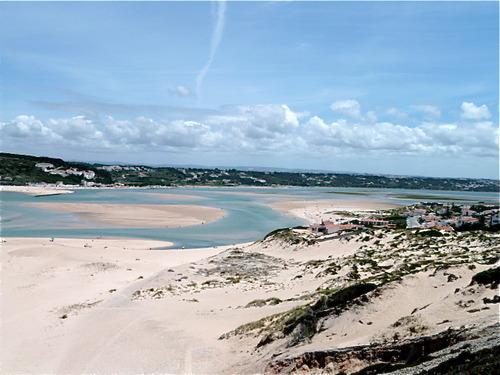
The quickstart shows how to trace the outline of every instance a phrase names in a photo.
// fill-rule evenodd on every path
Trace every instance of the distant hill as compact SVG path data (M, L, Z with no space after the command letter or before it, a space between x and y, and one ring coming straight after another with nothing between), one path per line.
M252 170L166 167L151 167L143 165L111 165L77 162L67 162L62 159L5 153L0 153L0 184L21 185L31 183L54 183L92 185L158 186L196 185L235 186L241 185L262 186L305 186L380 188L388 188L498 192L500 189L499 180L482 179L442 178L376 175L345 173L294 172L265 170L261 171Z
M82 184L86 180L84 171L93 172L94 176L91 180L95 183L100 184L112 184L111 173L97 168L91 164L75 162L67 162L61 159L45 157L39 157L28 155L22 155L6 153L0 153L0 184L22 185L30 183L47 183ZM53 166L51 169L53 173L48 172L41 167L37 167L37 165L49 164ZM88 177L93 173L87 173Z

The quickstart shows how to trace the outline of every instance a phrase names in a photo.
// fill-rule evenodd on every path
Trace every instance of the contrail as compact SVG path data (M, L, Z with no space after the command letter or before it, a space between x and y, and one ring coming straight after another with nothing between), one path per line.
M225 21L225 15L226 5L225 0L220 0L216 2L217 6L216 23L214 28L212 34L209 57L205 64L198 74L196 78L196 90L197 98L200 99L203 82L214 59L216 52L222 38Z

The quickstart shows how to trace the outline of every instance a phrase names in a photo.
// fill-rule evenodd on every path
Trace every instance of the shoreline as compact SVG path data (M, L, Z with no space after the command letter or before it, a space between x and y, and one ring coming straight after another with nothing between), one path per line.
M74 187L66 186L62 187L57 185L49 185L51 186L43 185L0 185L0 192L8 192L19 193L34 196L48 196L55 195L70 194L74 193Z

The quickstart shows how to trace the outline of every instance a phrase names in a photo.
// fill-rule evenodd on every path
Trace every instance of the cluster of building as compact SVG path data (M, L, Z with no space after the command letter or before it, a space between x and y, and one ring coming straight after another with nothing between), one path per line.
M495 227L500 224L499 207L495 205L480 204L475 206L465 205L426 203L422 203L405 212L407 228L412 229L435 229L449 231L466 226L474 226Z
M96 168L99 169L111 172L114 171L132 171L143 172L147 172L151 170L152 169L147 167L141 166L131 166L111 165L103 165Z
M421 203L416 205L408 207L406 211L393 215L391 220L370 217L350 219L350 220L340 218L335 221L327 220L323 220L318 224L314 224L310 226L310 230L314 233L331 234L345 230L349 230L361 227L381 228L385 228L389 229L398 227L393 218L398 218L400 222L399 227L403 227L406 219L406 229L434 229L442 231L452 231L468 226L472 228L497 228L500 224L499 205L481 204L473 206L467 205L463 205L432 203Z
M332 234L338 232L345 230L351 230L357 228L363 227L384 228L395 228L396 225L387 220L376 218L361 218L353 220L346 220L340 219L335 222L328 220L323 220L318 224L314 224L310 226L310 230L314 233Z
M53 164L49 163L38 163L34 166L41 169L45 172L54 175L58 175L64 177L71 175L83 176L83 178L87 180L91 180L95 178L95 172L90 170L79 170L75 168L69 168L65 169L60 167L56 168Z

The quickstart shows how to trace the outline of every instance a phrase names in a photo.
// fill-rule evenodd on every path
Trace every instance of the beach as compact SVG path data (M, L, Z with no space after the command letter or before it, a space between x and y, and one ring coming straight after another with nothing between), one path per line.
M10 238L2 240L2 328L2 373L23 372L33 373L69 371L71 367L64 367L63 358L69 359L80 356L68 350L78 342L83 344L85 335L91 334L93 343L87 349L96 349L100 340L110 340L106 333L106 327L122 321L119 316L124 312L132 322L138 312L132 305L122 310L118 306L128 299L127 292L132 285L139 286L162 270L202 259L220 252L224 248L175 251L155 251L149 249L170 246L169 242L129 239L79 239ZM88 312L98 310L105 314L88 320ZM81 372L85 369L81 367L75 371ZM83 325L74 323L86 321Z
M22 186L6 185L2 185L0 188L0 192L12 192L19 193L36 196L48 196L53 195L70 194L74 191L65 187L47 186L42 185L32 186L28 186L24 185Z
M270 207L285 214L297 217L305 220L310 224L318 223L322 220L333 220L342 216L340 213L362 213L366 214L380 210L385 210L397 207L399 205L379 201L354 199L350 200L333 199L331 200L299 200L281 199L269 203Z

